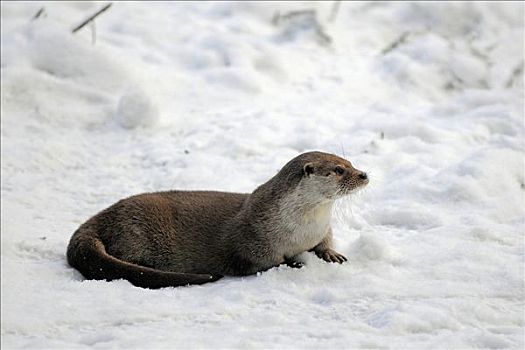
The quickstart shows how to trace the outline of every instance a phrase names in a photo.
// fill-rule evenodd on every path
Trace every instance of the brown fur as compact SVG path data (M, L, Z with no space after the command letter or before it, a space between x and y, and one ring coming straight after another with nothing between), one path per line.
M285 165L278 174L249 194L202 191L173 191L141 194L120 201L99 213L78 228L72 237L67 250L68 263L77 269L88 279L126 279L136 286L150 288L204 283L216 280L224 275L246 275L269 269L284 262L296 267L293 256L308 250L313 251L321 258L327 261L341 263L347 259L332 249L332 233L329 223L331 205L335 199L368 182L366 174L356 169L347 161L334 155L318 152L310 152L298 156Z

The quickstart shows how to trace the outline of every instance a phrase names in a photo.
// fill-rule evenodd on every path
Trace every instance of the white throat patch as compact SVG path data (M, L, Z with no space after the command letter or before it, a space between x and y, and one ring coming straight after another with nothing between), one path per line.
M280 253L287 257L291 257L312 248L319 243L326 235L329 227L332 211L334 201L324 198L316 187L325 185L319 183L307 181L306 183L301 182L294 190L281 200L279 208L279 221L277 224L281 233L280 242Z

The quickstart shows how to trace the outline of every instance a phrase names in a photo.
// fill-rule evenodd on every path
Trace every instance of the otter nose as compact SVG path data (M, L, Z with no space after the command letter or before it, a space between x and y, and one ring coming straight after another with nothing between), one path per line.
M368 179L367 173L366 172L362 172L357 176L361 179L364 180Z

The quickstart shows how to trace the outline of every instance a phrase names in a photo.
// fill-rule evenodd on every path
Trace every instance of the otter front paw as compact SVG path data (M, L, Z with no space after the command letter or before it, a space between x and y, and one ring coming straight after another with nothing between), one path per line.
M304 265L305 264L301 262L293 259L285 259L285 264L290 267L293 268L302 268Z
M331 249L326 249L328 250L318 251L315 252L318 257L328 262L337 263L341 264L342 263L348 260L347 259L344 255L343 255Z

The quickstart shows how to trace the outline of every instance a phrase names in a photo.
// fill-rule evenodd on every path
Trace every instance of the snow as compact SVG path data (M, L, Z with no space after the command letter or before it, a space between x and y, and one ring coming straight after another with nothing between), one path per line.
M128 128L133 128L141 126L145 127L154 125L157 121L159 112L157 106L145 92L144 92L137 89L126 92L119 100L116 113L116 118L123 127Z
M420 2L342 2L335 18L330 19L334 3L216 2L116 3L91 25L71 35L72 28L104 5L96 2L1 2L1 178L2 348L460 348L523 349L524 343L525 130L523 109L524 3ZM325 263L309 253L302 256L307 266L297 270L284 266L246 278L226 278L207 285L156 290L137 289L126 281L86 281L65 262L65 251L72 232L93 214L124 197L143 192L171 189L207 189L248 192L275 174L290 158L309 150L322 150L346 156L356 167L370 173L370 186L335 207L333 224L336 249L350 259L343 265ZM46 10L39 19L30 20L42 6Z

